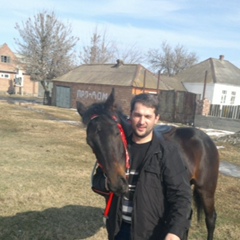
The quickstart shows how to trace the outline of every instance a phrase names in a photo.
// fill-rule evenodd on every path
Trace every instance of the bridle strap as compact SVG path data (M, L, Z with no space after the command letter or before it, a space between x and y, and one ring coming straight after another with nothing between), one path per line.
M128 146L127 139L126 135L122 126L118 121L117 117L116 116L112 116L113 120L116 122L120 132L123 144L124 144L125 153L126 159L125 158L126 166L127 176L129 175L130 165L130 159L128 151ZM91 117L89 122L94 119L100 116L96 114L95 114ZM99 166L103 169L102 165L98 162L98 159L97 161Z
M93 168L91 175L91 186L93 186L93 177L97 167L98 163L97 161L96 161Z
M124 145L126 160L125 159L126 163L126 167L127 173L128 175L130 168L130 159L127 147L128 147L127 138L122 126L120 123L117 123L119 129L121 134L122 141Z
M117 122L117 125L119 129L121 136L125 151L126 160L126 176L128 179L130 168L130 159L127 147L128 145L126 135L122 126L118 121L117 117L115 116L112 117L115 122ZM104 213L104 218L108 218L114 196L114 193L112 192L110 192L109 198L107 203L106 206ZM97 163L103 170L103 168L99 162L97 160L94 166L92 173L91 179L91 183L93 183L93 173L94 173L97 166ZM98 117L100 115L94 114L90 119L90 121Z
M98 117L100 115L94 114L90 119L90 121L89 122L94 119Z

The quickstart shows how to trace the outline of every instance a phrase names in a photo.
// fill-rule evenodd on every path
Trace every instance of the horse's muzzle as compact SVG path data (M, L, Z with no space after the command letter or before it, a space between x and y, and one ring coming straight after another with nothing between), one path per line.
M111 192L115 193L118 196L120 196L128 191L128 182L126 178L124 177L120 177L119 175L117 183L110 182L112 181L109 178L108 186Z

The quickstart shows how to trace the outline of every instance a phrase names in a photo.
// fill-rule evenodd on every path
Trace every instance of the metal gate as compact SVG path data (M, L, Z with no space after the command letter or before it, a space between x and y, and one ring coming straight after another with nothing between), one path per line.
M160 111L160 120L171 122L175 122L175 92L174 90L164 91L166 90L161 90L161 91L158 97L159 97Z
M169 91L165 90L161 90L160 95L159 93L160 113L160 119L164 121L180 123L186 124L190 124L190 125L194 124L195 113L196 107L196 94L188 92L180 91L175 91L173 90Z
M71 92L70 87L56 86L56 106L59 107L67 108L71 108Z
M240 119L240 105L234 106L236 105L227 105L211 104L210 108L210 112L209 115L212 116L228 118L236 119Z

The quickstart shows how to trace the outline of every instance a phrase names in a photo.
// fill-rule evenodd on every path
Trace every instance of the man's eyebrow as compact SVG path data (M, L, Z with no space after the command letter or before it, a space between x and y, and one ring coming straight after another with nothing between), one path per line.
M154 114L143 114L136 112L133 114L140 116L150 117Z

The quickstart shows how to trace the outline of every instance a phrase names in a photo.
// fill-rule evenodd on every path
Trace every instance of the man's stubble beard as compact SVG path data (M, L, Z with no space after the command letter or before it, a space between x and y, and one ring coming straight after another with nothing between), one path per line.
M142 139L146 137L151 134L152 130L148 131L146 131L143 135L139 135L136 130L133 130L133 135L134 135L138 138Z

